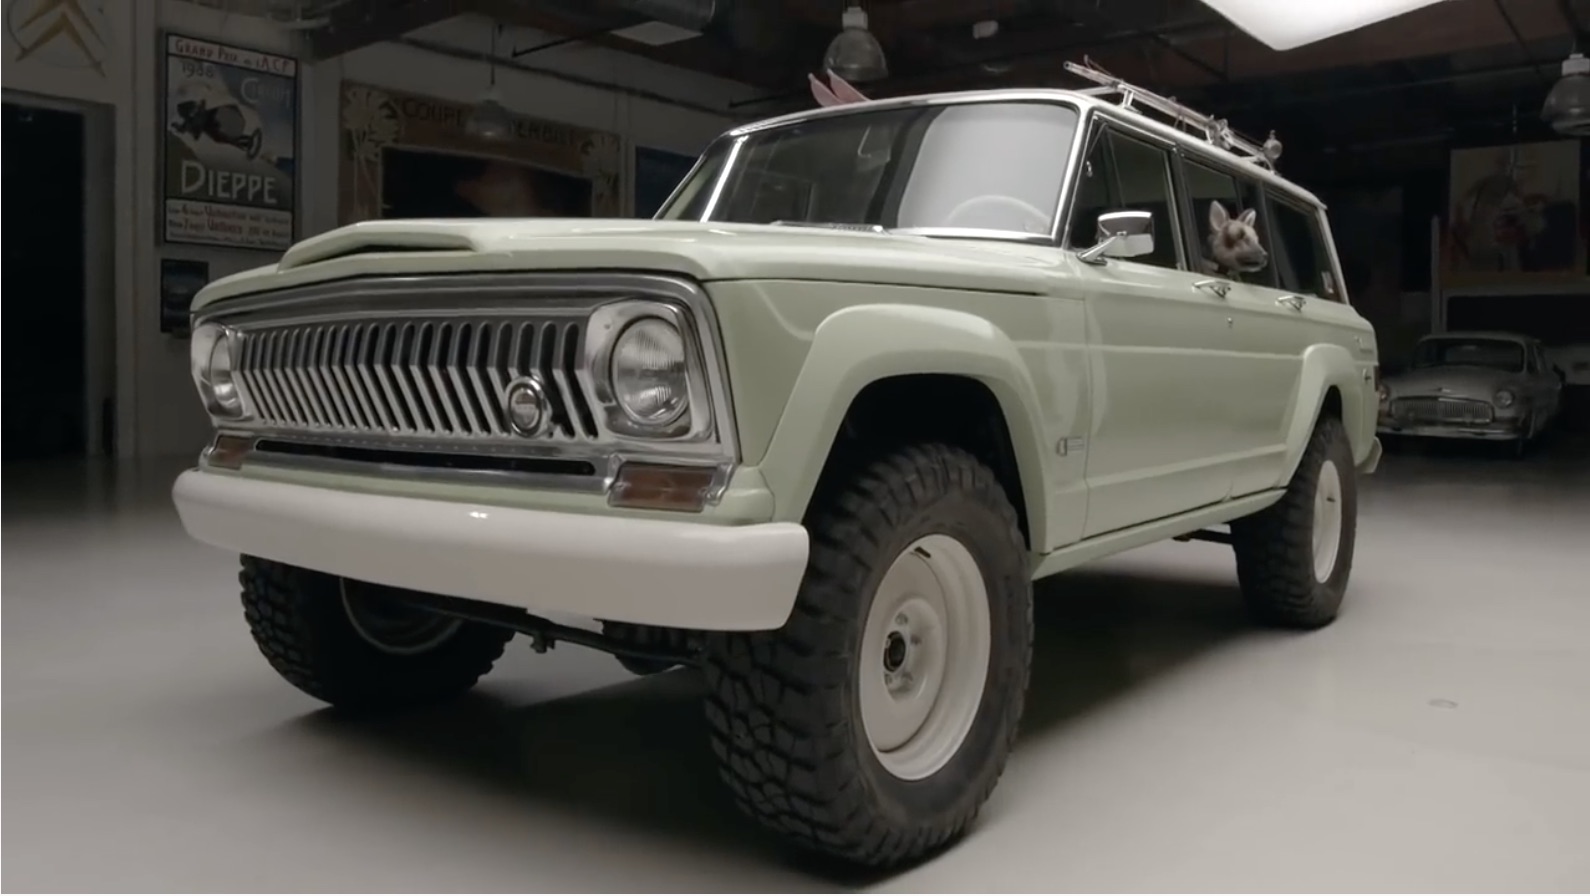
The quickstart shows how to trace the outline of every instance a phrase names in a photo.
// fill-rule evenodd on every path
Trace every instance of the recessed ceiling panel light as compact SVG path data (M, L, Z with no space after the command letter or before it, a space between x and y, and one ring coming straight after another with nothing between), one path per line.
M1399 16L1434 4L1443 0L1269 0L1204 0L1204 2L1236 26L1262 43L1278 51L1288 50Z

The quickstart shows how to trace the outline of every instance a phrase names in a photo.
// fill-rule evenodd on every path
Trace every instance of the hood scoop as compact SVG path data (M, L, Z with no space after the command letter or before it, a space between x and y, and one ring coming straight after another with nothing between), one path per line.
M277 270L287 271L329 261L367 254L416 254L477 252L482 249L470 232L460 229L452 222L379 221L360 223L308 239L292 247L282 257Z

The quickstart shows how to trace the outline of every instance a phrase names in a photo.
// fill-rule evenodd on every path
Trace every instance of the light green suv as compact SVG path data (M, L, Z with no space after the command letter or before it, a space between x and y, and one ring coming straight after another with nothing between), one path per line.
M1348 304L1322 204L1214 123L1195 135L1140 112L1138 92L995 90L824 108L735 129L713 143L655 220L411 220L359 223L298 243L275 265L216 281L194 299L193 374L217 434L173 492L191 536L241 555L244 614L265 657L293 685L340 708L398 708L457 695L475 684L519 632L540 651L562 640L611 652L637 674L688 666L703 672L712 751L744 811L804 847L877 868L915 860L962 837L995 785L1016 736L1030 673L1033 581L1107 555L1171 537L1231 544L1246 605L1264 623L1314 629L1337 617L1353 560L1358 478L1377 464L1374 330Z

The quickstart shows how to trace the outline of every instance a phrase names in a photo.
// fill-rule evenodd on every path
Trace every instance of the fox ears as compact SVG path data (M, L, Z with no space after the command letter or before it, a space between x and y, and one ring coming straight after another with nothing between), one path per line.
M827 72L828 81L827 85L815 75L808 75L811 93L820 106L826 107L868 101L867 97L847 82L832 72Z
M1218 230L1225 227L1233 219L1226 208L1220 201L1216 200L1210 203L1209 220L1212 230ZM1239 223L1250 227L1256 224L1256 210L1248 209L1241 212L1235 220Z

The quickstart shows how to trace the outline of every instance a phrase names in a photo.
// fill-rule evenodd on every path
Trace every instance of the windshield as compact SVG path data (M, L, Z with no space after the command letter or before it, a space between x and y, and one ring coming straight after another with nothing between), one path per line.
M1414 366L1418 368L1455 365L1484 367L1510 372L1517 372L1523 370L1525 363L1524 347L1517 342L1500 339L1444 338L1423 340L1415 351Z
M889 229L946 228L985 230L1048 237L1052 232L1059 196L1078 121L1076 108L1051 102L1004 102L913 106L826 116L716 142L658 218L746 223L878 226Z

